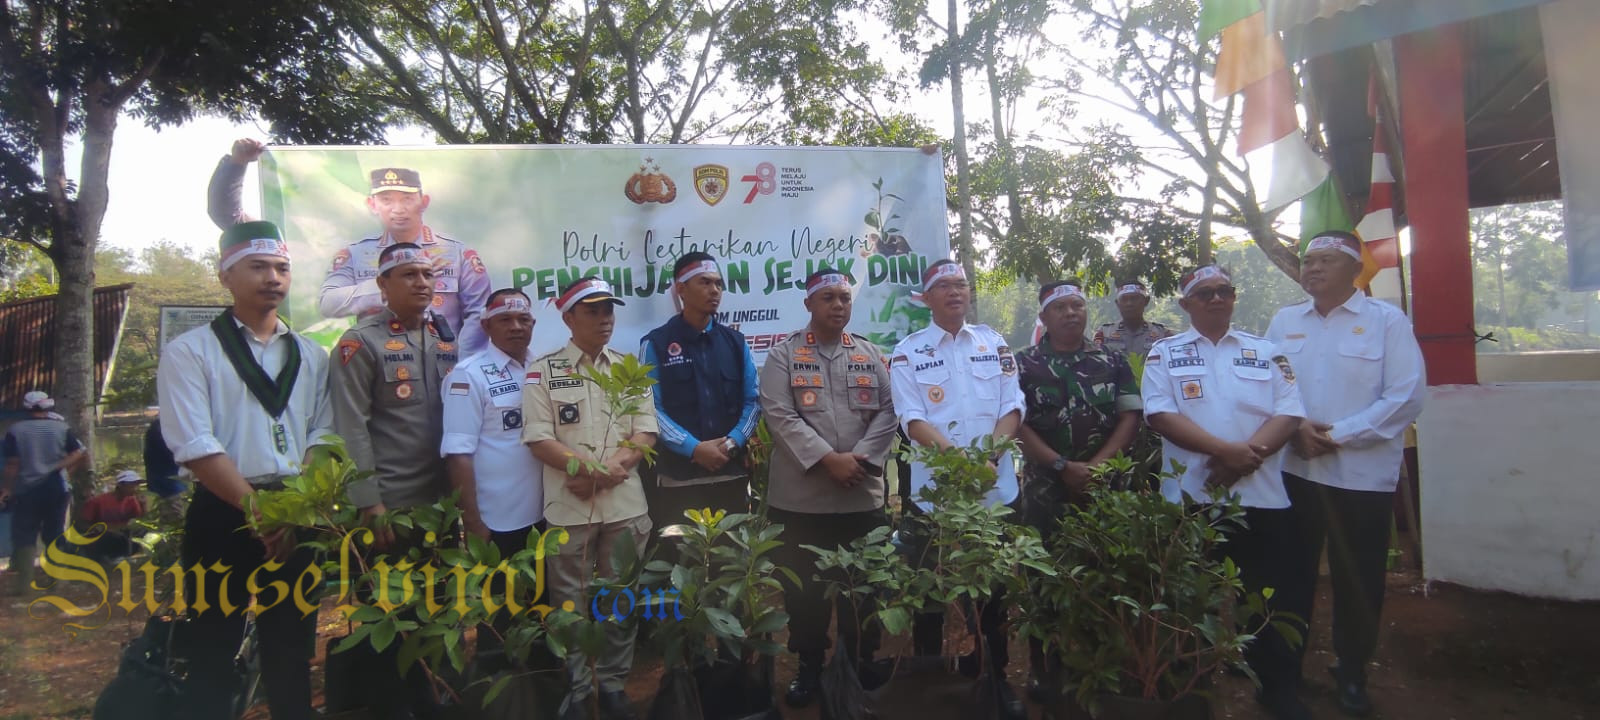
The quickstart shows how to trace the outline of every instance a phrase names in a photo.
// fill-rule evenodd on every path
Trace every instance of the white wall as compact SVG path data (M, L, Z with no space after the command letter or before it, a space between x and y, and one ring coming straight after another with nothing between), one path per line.
M1432 387L1419 427L1420 475L1425 574L1428 579L1534 596L1580 600L1600 599L1600 382L1551 382Z

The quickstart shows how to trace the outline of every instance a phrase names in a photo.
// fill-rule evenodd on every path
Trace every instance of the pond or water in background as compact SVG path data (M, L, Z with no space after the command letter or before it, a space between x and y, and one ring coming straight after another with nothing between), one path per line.
M103 425L96 429L95 438L92 450L97 478L105 478L122 469L130 469L144 476L143 454L143 440L148 422L133 424Z

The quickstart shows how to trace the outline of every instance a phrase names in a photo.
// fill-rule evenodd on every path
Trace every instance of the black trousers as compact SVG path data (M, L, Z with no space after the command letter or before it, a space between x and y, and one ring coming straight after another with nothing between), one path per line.
M1309 619L1314 609L1316 584L1323 550L1327 546L1333 602L1332 642L1338 662L1341 679L1351 682L1365 682L1365 667L1375 652L1383 602L1393 511L1393 493L1332 488L1285 472L1284 483L1292 503L1295 538L1293 568L1297 575L1294 587L1308 591L1284 600L1295 604L1284 608Z
M989 651L988 661L993 672L1002 675L1009 662L1008 638L1004 628L1007 618L1006 592L1003 586L995 586L989 599L981 609L974 609L969 601L962 604L969 632L981 633ZM915 613L912 620L913 651L920 656L934 656L942 654L945 615L941 608ZM932 562L929 544L929 530L925 524L925 516L918 506L913 503L905 506L902 514L901 531L914 563ZM975 648L970 657L976 659L979 648Z
M1274 589L1274 597L1266 602L1269 612L1291 611L1282 598L1306 591L1294 584L1298 581L1293 566L1291 513L1289 509L1245 508L1245 527L1231 526L1224 529L1227 538L1215 552L1234 561L1246 592L1255 594L1269 587ZM1270 624L1256 634L1256 639L1245 648L1245 659L1261 681L1263 694L1270 696L1298 691L1300 649L1292 646L1276 628ZM1261 621L1259 616L1249 619L1251 628Z
M827 584L817 579L816 556L801 545L832 549L845 546L889 522L883 509L851 513L805 513L768 508L768 520L784 526L780 538L784 545L774 551L775 562L794 571L801 581L797 586L784 579L785 610L790 615L788 649L797 654L802 663L819 669L829 646L828 629L836 611L838 620L838 634L844 650L852 650L857 660L870 660L879 648L881 633L875 622L863 628L855 606L849 598L841 594L830 603L826 596ZM860 609L861 616L867 616L876 611L876 604L868 598Z
M682 486L658 486L649 496L649 516L657 532L668 526L689 523L683 512L690 509L701 509L724 510L731 513L749 513L749 477L742 476L734 479L709 484Z
M244 525L244 513L197 484L186 518L181 552L185 569L199 564L207 569L202 587L208 608L203 612L191 611L194 643L189 664L189 687L204 689L225 689L221 692L198 691L179 705L177 718L207 720L232 717L232 692L235 681L233 661L244 635L244 610L250 598L247 582L253 572L264 565L264 547ZM258 600L272 606L257 613L256 626L261 672L271 716L275 720L298 720L312 717L309 663L314 651L316 609L305 614L291 598L277 598L270 583L281 581L315 607L321 588L296 586L304 571L316 560L313 550L299 547L284 565L273 573L263 569L256 575L256 586L266 588ZM197 588L190 574L183 590L186 603L195 605ZM235 610L231 614L220 608L223 591ZM229 567L227 574L210 571L212 565L219 562Z

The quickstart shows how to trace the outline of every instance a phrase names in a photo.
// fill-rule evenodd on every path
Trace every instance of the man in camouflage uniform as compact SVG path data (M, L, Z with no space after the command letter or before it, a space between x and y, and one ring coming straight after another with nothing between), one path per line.
M1068 505L1080 499L1091 480L1091 468L1127 449L1136 434L1141 406L1138 388L1129 364L1120 353L1108 352L1088 343L1084 337L1087 315L1086 300L1081 288L1069 280L1048 284L1040 292L1040 317L1046 331L1039 343L1017 354L1021 385L1027 404L1020 436L1025 459L1023 489L1023 521L1045 533L1051 532Z
M1059 520L1073 504L1083 502L1092 479L1091 469L1129 447L1137 433L1142 405L1133 372L1122 354L1104 350L1086 341L1087 301L1080 287L1072 281L1058 281L1041 288L1039 318L1046 331L1037 344L1017 354L1020 382L1026 401L1025 419L1019 434L1025 461L1022 485L1022 520L1047 538L1059 528ZM1029 638L1031 675L1028 694L1037 703L1051 700L1046 688L1062 687L1055 675L1061 668L1058 657L1046 657L1042 642Z
M1093 342L1105 350L1144 357L1155 341L1173 335L1172 331L1162 324L1147 321L1144 316L1150 297L1149 290L1138 280L1129 280L1118 284L1115 294L1115 301L1122 319L1118 322L1101 324L1095 333Z

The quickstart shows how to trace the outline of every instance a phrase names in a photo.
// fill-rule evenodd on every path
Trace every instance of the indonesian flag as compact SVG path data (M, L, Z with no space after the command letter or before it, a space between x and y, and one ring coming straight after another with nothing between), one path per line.
M1327 164L1310 146L1299 126L1291 68L1285 58L1279 34L1270 28L1260 0L1205 0L1200 13L1199 40L1203 43L1220 33L1221 41L1215 72L1215 98L1220 99L1239 92L1244 95L1237 152L1245 158L1261 209L1270 213L1316 190L1330 174Z
M1393 208L1394 178L1388 161L1385 136L1379 124L1374 135L1374 150L1372 162L1370 194L1365 215L1356 228L1356 233L1363 239L1379 268L1399 268L1400 256Z

